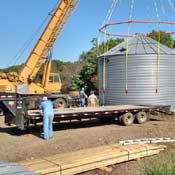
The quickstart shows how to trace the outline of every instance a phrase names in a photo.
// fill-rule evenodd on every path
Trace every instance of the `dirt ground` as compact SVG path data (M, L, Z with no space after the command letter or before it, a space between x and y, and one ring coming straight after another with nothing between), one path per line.
M142 125L134 124L131 126L121 126L116 123L118 122L112 124L108 123L103 123L97 120L73 123L59 124L54 124L54 136L51 140L47 141L43 140L40 135L42 131L42 127L40 126L30 128L26 131L20 131L13 127L9 127L5 126L3 122L4 118L0 116L0 160L4 161L15 162L33 159L55 154L62 153L70 152L86 148L109 144L113 143L117 143L121 140L130 139L136 139L158 137L168 137L175 138L175 118L169 117L151 117L150 121ZM141 174L141 167L139 161L132 161L130 162L124 163L117 165L112 166L113 171L109 174L115 175L123 175L128 174L134 175ZM83 175L108 174L99 170L95 170L90 172L82 173ZM171 144L167 147L171 147L170 152L175 149L175 144ZM147 157L144 161L147 160L152 159ZM169 152L169 149L166 150Z

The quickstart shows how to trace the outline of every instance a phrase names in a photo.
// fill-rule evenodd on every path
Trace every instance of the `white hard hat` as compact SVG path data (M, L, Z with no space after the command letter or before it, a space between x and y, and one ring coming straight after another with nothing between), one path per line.
M42 100L44 101L48 100L47 96L44 96Z

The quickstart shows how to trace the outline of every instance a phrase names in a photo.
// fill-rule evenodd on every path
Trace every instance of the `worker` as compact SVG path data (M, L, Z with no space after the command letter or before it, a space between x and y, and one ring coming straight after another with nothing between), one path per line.
M42 101L40 105L41 110L42 108L43 120L43 127L44 135L44 139L47 140L53 136L53 123L52 125L54 116L53 107L53 103L49 100L48 99L46 96L44 96Z
M85 105L85 103L87 96L85 93L84 88L82 88L79 94L80 96L80 107L84 107Z
M88 98L88 103L90 107L95 107L96 106L97 98L95 94L94 95L94 91L92 91L91 90L90 95Z

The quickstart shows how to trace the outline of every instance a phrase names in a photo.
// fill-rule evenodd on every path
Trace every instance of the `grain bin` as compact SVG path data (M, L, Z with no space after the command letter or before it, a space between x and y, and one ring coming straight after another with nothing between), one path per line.
M168 47L164 45L160 44L160 49L158 49L158 42L150 38L139 34L118 45L99 57L98 62L99 84L99 96L101 105L124 105L128 104L145 105L171 105L171 109L175 111L175 54L173 50ZM128 79L126 82L126 41L128 44L128 65L127 72ZM127 83L128 94L125 91L125 87ZM157 62L160 60L160 63Z

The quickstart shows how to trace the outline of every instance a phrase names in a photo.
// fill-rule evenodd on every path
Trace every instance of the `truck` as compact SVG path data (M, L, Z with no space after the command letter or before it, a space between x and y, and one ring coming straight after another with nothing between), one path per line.
M23 67L19 74L14 72L6 73L0 73L0 114L5 116L5 124L9 125L14 124L18 128L22 130L38 122L42 121L42 115L39 110L37 110L39 102L40 102L43 96L47 95L49 99L53 102L55 110L54 109L55 119L58 122L66 120L81 120L85 118L91 119L94 118L109 118L117 120L124 125L130 125L136 120L137 123L143 123L147 121L148 115L149 112L159 110L160 106L135 106L131 105L113 106L101 106L93 108L71 108L67 109L64 107L71 107L74 102L73 98L69 95L65 94L60 94L61 84L60 78L58 73L51 72L51 60L49 54L57 38L61 32L66 22L78 4L79 0L61 0L59 4L55 10L48 24L35 45ZM41 83L34 81L35 76L44 62L44 69ZM63 109L58 109L59 108L65 108Z

